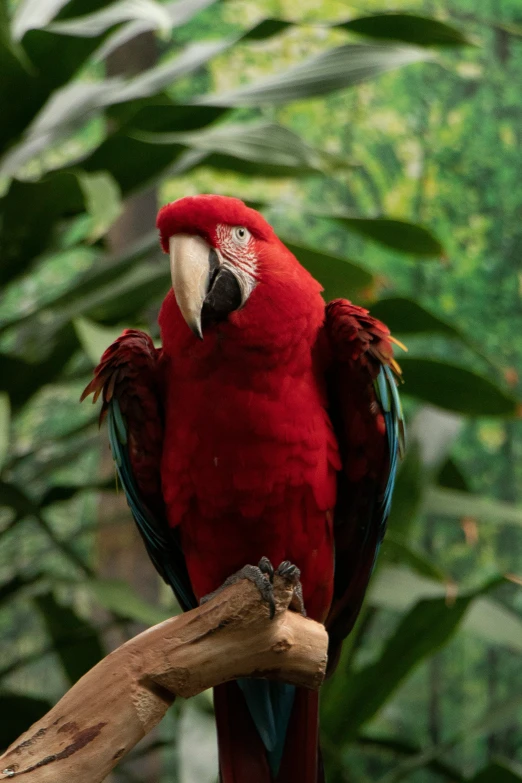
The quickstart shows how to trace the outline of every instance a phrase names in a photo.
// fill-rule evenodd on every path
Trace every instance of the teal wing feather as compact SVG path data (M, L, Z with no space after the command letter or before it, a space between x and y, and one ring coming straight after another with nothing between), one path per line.
M287 730L294 702L296 689L293 685L260 679L250 679L242 678L237 681L247 703L249 711L267 752L267 756L272 775L276 778L279 771L285 744Z
M150 511L142 498L133 474L128 447L127 429L118 401L113 397L108 404L107 413L107 421L110 445L118 476L132 514L152 562L166 583L171 586L183 610L188 610L198 605L191 587L177 531L169 527L166 519L160 519Z
M389 365L382 365L374 385L377 398L381 406L384 416L388 441L389 455L389 463L388 476L383 496L379 504L381 509L381 539L384 534L386 522L390 512L397 471L399 460L404 456L405 446L405 428L403 411L398 391L396 379Z
M177 529L169 526L162 496L160 470L163 436L162 406L159 385L159 353L148 335L138 330L127 330L104 352L100 364L96 367L93 379L82 394L82 400L92 392L95 401L101 393L103 402L100 420L107 418L110 445L118 476L132 514L152 562L166 583L171 586L182 608L187 611L197 605L190 583Z

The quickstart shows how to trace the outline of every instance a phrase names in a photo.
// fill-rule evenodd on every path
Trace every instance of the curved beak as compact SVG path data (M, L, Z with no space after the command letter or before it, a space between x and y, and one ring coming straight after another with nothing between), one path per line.
M172 284L176 300L184 319L191 330L198 338L203 339L201 320L202 307L208 292L210 280L210 256L212 249L201 237L194 235L178 234L171 237L169 241L170 261Z

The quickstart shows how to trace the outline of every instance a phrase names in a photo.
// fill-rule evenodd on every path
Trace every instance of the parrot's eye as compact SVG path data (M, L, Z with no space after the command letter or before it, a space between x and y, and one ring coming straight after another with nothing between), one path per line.
M241 226L237 226L232 229L232 235L236 242L242 245L246 244L250 238L251 235L247 228Z

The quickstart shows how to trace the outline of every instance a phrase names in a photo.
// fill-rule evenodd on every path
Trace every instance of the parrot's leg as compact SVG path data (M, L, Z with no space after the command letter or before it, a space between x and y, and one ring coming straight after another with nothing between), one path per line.
M257 588L263 600L268 604L271 618L275 616L275 604L273 594L273 580L276 573L292 585L293 589L293 598L290 606L301 615L306 616L300 579L300 569L289 561L283 561L275 571L268 557L262 557L257 566L247 565L226 579L224 583L216 590L201 598L200 604L207 602L217 595L224 589L245 579L251 581Z

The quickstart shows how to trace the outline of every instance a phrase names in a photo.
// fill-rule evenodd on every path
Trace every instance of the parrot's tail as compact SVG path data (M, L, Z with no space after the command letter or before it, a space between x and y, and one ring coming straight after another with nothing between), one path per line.
M281 760L277 772L273 771L273 763L268 754L247 704L243 690L236 682L229 682L214 688L214 699L219 749L220 783L325 783L318 745L318 693L296 687Z

